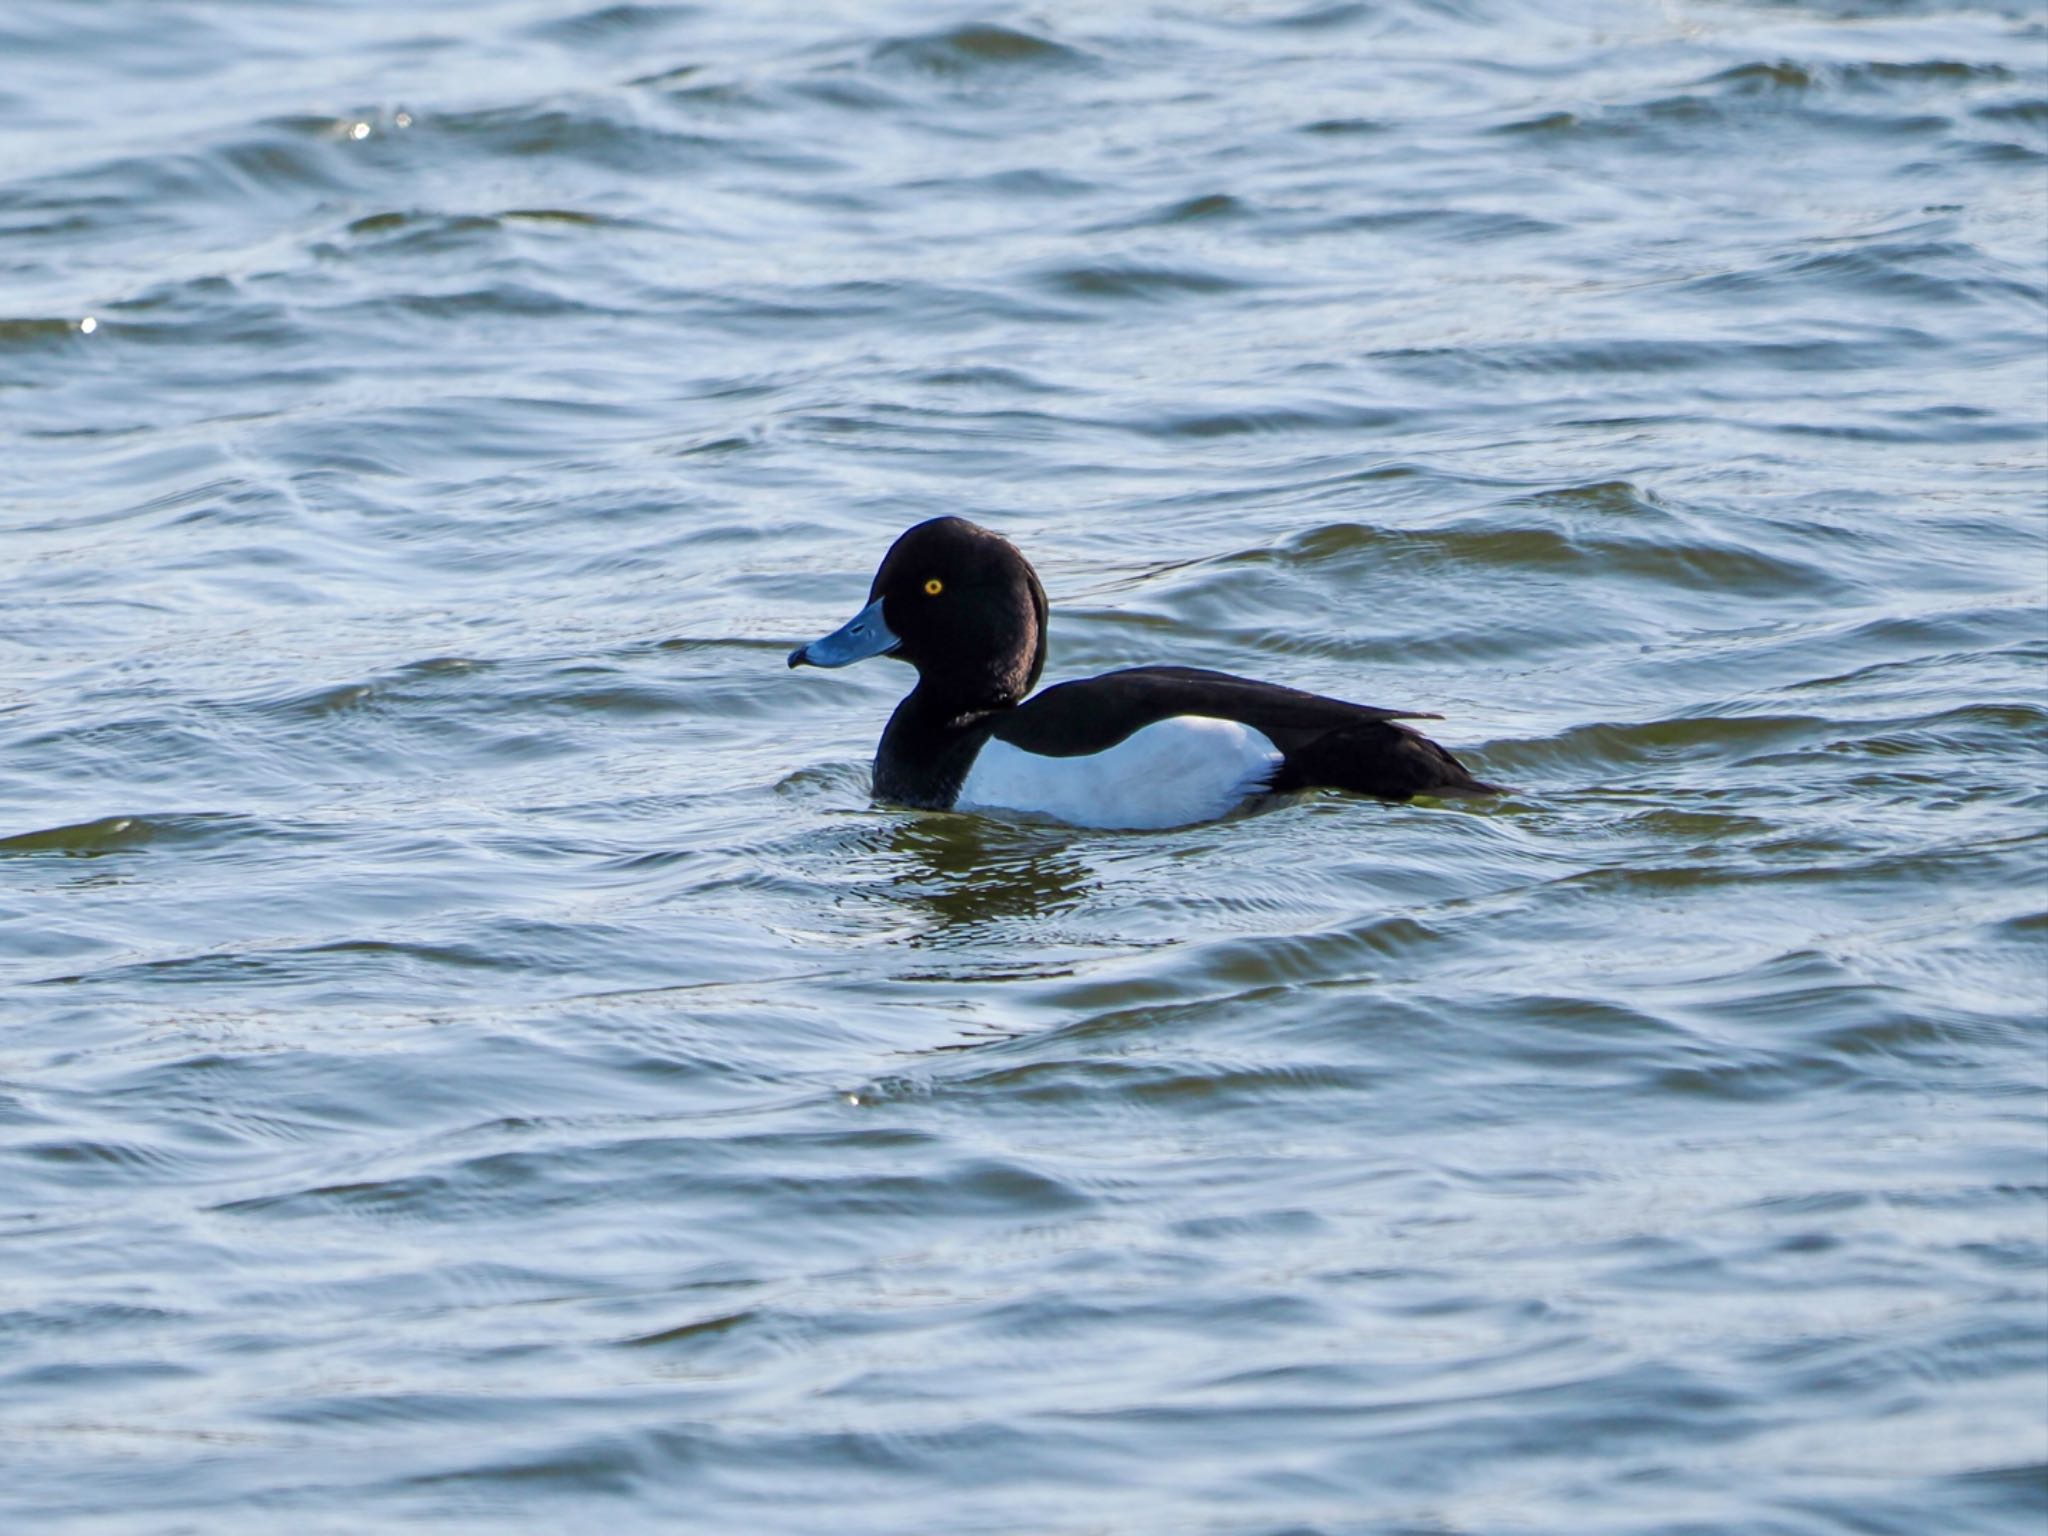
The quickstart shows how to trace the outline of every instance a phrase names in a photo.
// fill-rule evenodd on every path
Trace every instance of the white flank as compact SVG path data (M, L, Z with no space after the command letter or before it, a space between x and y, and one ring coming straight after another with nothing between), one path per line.
M1027 752L993 739L978 753L955 805L962 810L1003 810L1048 816L1074 825L1121 829L1159 829L1216 819L1271 783L1283 756L1265 734L1237 722L1198 716L1174 716L1142 728L1105 752L1060 758Z

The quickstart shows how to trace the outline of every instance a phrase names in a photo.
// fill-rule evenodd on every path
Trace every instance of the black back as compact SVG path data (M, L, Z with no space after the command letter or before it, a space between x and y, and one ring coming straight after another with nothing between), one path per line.
M991 719L991 735L1021 749L1050 756L1075 756L1106 750L1141 728L1175 716L1193 715L1234 721L1261 731L1283 753L1283 765L1271 788L1277 792L1318 787L1348 790L1390 800L1405 800L1420 792L1486 793L1496 788L1474 778L1447 750L1396 720L1440 717L1356 704L1279 685L1196 668L1157 666L1127 669L1061 684Z

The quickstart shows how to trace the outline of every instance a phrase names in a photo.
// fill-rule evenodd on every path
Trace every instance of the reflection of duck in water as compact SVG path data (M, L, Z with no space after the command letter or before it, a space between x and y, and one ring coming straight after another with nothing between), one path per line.
M1012 919L1040 920L1075 908L1084 900L1094 880L1089 867L1070 853L1064 836L1054 829L1011 826L970 818L920 818L900 820L888 833L890 852L903 857L888 881L892 898L923 908L936 919L936 928L919 939L939 942L948 931L979 928Z
M1045 663L1047 600L1033 569L1009 541L960 518L941 516L900 535L875 574L868 605L839 631L792 651L788 664L839 667L874 655L893 655L916 666L920 679L885 728L873 767L876 798L919 808L1017 811L1096 828L1163 828L1213 819L1260 795L1326 786L1402 802L1419 793L1493 793L1448 751L1398 720L1438 717L1369 707L1218 672L1171 666L1136 667L1054 686L1026 701Z

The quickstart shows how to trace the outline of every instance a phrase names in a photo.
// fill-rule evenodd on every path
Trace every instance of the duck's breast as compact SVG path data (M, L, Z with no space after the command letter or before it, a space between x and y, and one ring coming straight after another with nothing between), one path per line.
M1126 829L1167 828L1215 819L1268 787L1281 766L1282 754L1264 733L1235 721L1183 714L1154 722L1102 751L1074 756L1044 756L994 738L977 755L955 803L958 810L1007 811L1046 816L1080 826Z

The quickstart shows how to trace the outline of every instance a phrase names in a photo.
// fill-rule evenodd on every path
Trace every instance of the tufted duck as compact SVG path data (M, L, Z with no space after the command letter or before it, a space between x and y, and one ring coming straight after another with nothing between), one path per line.
M1445 749L1398 720L1441 717L1369 707L1218 672L1175 666L1141 666L1056 685L1027 700L1045 664L1048 604L1041 583L1020 552L1004 537L949 515L916 525L897 538L874 577L866 607L840 630L792 651L787 664L838 667L876 655L892 655L916 667L919 680L888 721L875 758L873 788L877 799L920 808L1024 812L1093 828L1164 828L1213 819L1260 795L1327 786L1400 802L1419 794L1484 794L1499 788L1476 779Z

